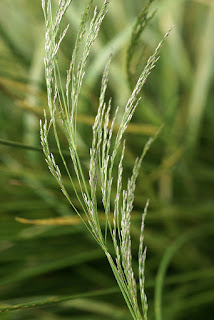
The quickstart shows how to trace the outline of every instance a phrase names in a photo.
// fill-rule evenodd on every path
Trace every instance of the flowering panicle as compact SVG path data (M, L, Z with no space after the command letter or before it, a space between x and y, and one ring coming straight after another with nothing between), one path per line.
M59 32L63 17L72 0L59 0L55 15L52 14L51 0L42 0L42 5L46 26L45 58L44 58L49 114L44 113L44 122L40 124L40 130L41 142L48 166L52 174L57 181L73 209L78 214L85 224L88 230L104 251L132 316L135 320L147 319L147 301L144 289L144 275L146 251L143 246L144 218L147 212L148 202L146 204L142 220L138 259L139 269L139 283L142 308L139 307L137 286L132 265L131 240L131 213L133 209L136 181L143 158L154 138L149 139L140 157L136 159L132 173L125 190L123 188L123 161L125 153L125 141L123 141L123 135L140 101L139 94L145 82L158 59L159 50L168 33L157 47L154 53L149 59L135 86L127 103L115 139L113 137L118 110L117 108L111 121L110 119L112 104L111 98L107 103L105 98L108 82L111 56L106 65L102 79L98 110L92 130L93 137L90 152L90 158L88 178L83 174L82 164L79 157L76 143L77 139L76 120L79 98L86 69L87 61L93 44L98 35L103 20L107 12L109 0L104 0L100 10L96 7L87 29L94 0L89 0L83 12L67 75L65 89L62 83L58 60L58 52L69 27L69 24L59 36ZM72 188L80 205L81 212L75 207L68 191L64 186L62 174L53 154L50 150L48 140L49 131L52 126L58 150L67 175L70 180ZM63 132L67 140L73 168L71 172L61 150L59 135L59 129ZM101 226L98 210L98 191L101 191L103 208L106 217L105 230ZM117 167L117 181L113 181L113 171L118 153L120 153L119 163ZM107 245L110 236L115 252L115 257L110 254ZM76 176L80 189L78 191L72 177ZM82 218L81 211L86 215L87 221ZM113 184L115 184L116 192L113 192ZM113 210L113 224L111 218Z

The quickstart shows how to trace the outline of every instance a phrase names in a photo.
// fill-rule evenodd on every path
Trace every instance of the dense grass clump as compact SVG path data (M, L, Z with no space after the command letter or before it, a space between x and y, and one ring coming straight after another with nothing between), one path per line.
M0 244L1 256L0 273L1 277L0 310L2 319L132 319L210 319L213 296L212 242L213 238L213 203L212 199L213 177L212 170L213 154L212 149L213 139L212 92L214 43L212 39L213 21L213 6L208 2L195 0L182 2L154 1L108 1L43 0L42 5L45 21L45 29L40 3L12 1L11 8L6 0L0 3L1 62L0 67L1 135L1 205ZM43 150L47 164L55 180L50 175L44 163ZM174 26L172 33L161 48L172 25ZM40 118L40 131L42 148L39 139L39 122ZM161 59L157 62L161 50ZM145 227L144 221L148 209Z

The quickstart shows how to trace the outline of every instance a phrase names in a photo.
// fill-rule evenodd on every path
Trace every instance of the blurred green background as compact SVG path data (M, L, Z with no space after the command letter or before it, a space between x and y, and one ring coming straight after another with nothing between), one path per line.
M132 68L140 73L147 59L163 36L173 26L173 30L161 50L161 57L143 89L143 97L125 136L127 143L124 166L125 176L129 177L135 158L140 154L147 139L164 123L163 129L147 155L138 179L132 225L133 257L135 267L141 216L146 200L150 198L150 208L146 219L145 243L148 248L146 267L146 291L149 302L149 319L154 319L154 294L155 278L164 255L170 247L175 249L166 274L163 293L163 320L213 319L214 285L213 249L214 233L214 194L214 148L214 114L213 110L214 92L214 37L214 0L155 0L151 11L158 10L141 37ZM64 297L79 295L75 298L60 303L10 312L0 313L0 319L16 320L35 319L41 320L90 319L131 319L103 253L73 213L54 179L49 172L40 149L39 130L39 119L43 117L43 110L47 105L43 63L45 30L40 0L0 0L0 187L0 308L11 305L46 299L53 296ZM97 111L101 75L110 52L113 51L108 95L113 97L113 106L124 106L131 92L127 79L126 67L127 51L133 24L144 3L142 0L112 0L98 38L92 50L85 77L79 109L78 125L79 133L78 140L81 159L87 170L91 137L91 126ZM62 46L60 60L62 72L65 76L84 4L84 1L73 0L64 20L71 25ZM57 219L40 221L16 221L16 217L27 219ZM25 149L24 145L33 146L35 150ZM70 216L70 220L61 219ZM103 1L97 0L98 5Z

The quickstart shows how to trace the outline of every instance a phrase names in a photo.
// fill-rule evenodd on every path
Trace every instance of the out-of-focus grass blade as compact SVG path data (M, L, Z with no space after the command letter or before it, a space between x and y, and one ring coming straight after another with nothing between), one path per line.
M58 270L64 267L77 265L85 262L92 261L95 259L97 259L103 255L102 251L98 249L94 249L89 251L88 250L59 260L47 263L41 264L37 266L24 270L18 271L16 270L15 274L8 275L8 277L2 278L0 281L0 285L4 285L10 283L11 283L22 280L39 275L44 274L48 272Z
M187 242L195 238L203 236L206 236L213 233L213 229L214 225L212 224L208 224L187 232L186 233L181 235L172 245L167 248L160 263L156 279L155 290L155 319L157 320L161 320L163 319L162 308L162 304L163 288L166 272L169 265L173 257L178 250Z
M82 298L89 297L99 296L111 294L119 291L117 287L112 288L103 290L99 290L78 294L69 296L61 297L52 297L45 299L40 300L22 304L14 305L13 306L9 305L8 306L0 307L0 313L30 308L35 307L41 307L47 305L58 303L65 301Z
M197 61L197 65L196 74L194 79L192 91L190 99L189 108L189 112L187 124L188 124L187 141L187 147L194 151L198 139L200 127L206 105L207 97L211 83L211 79L214 73L214 43L213 39L214 21L214 7L207 13L207 19L206 24L199 43L198 44L199 52Z

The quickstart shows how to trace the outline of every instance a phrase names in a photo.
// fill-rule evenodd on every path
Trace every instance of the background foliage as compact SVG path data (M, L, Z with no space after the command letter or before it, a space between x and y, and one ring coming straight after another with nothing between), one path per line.
M141 215L146 201L150 197L150 206L146 221L145 242L148 248L146 267L146 291L148 296L150 320L154 318L154 296L158 298L158 291L154 295L155 280L159 267L166 265L166 257L172 255L164 282L163 299L163 320L180 319L213 319L211 310L214 297L214 270L212 265L213 217L214 202L213 198L214 176L213 128L214 122L213 104L214 12L213 1L205 0L162 0L152 3L157 12L142 35L132 68L140 72L146 60L168 29L174 24L173 31L163 46L160 59L144 87L142 99L126 135L127 145L124 166L125 175L129 176L135 158L140 154L147 139L164 123L164 128L145 159L138 181L133 218L133 251L137 246L140 230ZM0 314L2 319L60 319L130 319L129 314L104 256L77 217L72 215L68 204L46 166L39 142L39 119L43 117L43 108L47 105L43 63L44 51L44 24L40 1L14 0L1 0L0 5L0 172L1 185L0 202L1 219L0 228L0 286L1 308L36 301L45 301L51 297L64 300L58 303ZM89 151L91 140L91 128L97 109L101 75L109 54L113 50L108 94L113 97L114 105L125 105L130 92L126 71L127 50L130 40L131 28L142 6L142 1L117 0L111 2L108 13L92 51L84 82L78 120L80 155L88 169ZM60 57L62 72L67 69L83 6L80 1L73 0L65 19L71 24L68 34L63 42ZM35 150L24 149L22 144L33 146ZM14 141L10 146L5 140ZM27 219L17 221L16 217Z

